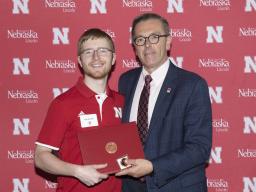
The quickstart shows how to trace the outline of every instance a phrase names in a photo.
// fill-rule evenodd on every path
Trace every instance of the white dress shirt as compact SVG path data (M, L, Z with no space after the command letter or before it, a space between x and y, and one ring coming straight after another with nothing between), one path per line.
M144 68L143 66L142 72L139 78L133 99L130 116L129 122L136 121L137 123L137 115L139 103L140 96L145 83L144 77L147 76L145 75L151 75L152 79L151 83L150 84L150 92L148 110L148 126L150 123L155 104L157 99L164 80L166 76L169 66L169 59L167 59L164 64L163 64L157 69L153 72L154 73L149 74Z

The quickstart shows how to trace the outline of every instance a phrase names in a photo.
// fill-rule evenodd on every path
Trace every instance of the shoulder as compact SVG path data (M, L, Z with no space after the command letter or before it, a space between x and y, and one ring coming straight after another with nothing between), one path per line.
M73 87L72 87L66 91L56 97L52 102L53 103L57 103L55 104L62 103L69 103L74 100L79 96L79 94L76 88L75 87L74 85Z
M123 93L127 87L132 87L130 86L136 83L135 79L136 80L138 78L142 70L142 67L138 67L140 68L135 68L125 72L120 76L118 84L119 90L119 92L120 90L122 94Z
M206 81L203 77L198 74L194 72L190 71L177 67L175 67L175 69L177 72L179 80L181 83L185 83L189 85L196 84L200 82L202 82L206 83Z
M120 80L122 80L120 81L130 79L135 77L141 73L142 68L140 66L139 68L135 68L125 72L120 76Z
M133 86L136 86L138 78L142 70L142 67L138 67L140 68L135 68L128 71L122 74L119 79L118 85L118 89L121 94L126 95L126 93L127 93L131 90Z
M113 90L111 90L112 94L113 97L116 102L120 102L123 103L124 101L124 96L118 92Z

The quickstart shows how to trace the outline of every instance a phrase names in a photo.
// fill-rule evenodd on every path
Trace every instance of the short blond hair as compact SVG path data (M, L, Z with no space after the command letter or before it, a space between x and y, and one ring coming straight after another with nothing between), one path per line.
M88 30L83 33L80 37L77 44L77 55L80 56L82 52L82 44L86 41L90 39L95 39L102 38L107 40L110 46L112 51L115 52L115 48L114 43L112 39L107 33L100 29L96 28L92 28Z

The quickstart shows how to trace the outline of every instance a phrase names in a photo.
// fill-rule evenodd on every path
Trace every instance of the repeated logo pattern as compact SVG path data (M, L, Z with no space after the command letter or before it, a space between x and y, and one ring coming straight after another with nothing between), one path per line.
M152 11L162 15L167 19L170 25L170 35L172 39L172 47L170 51L170 59L179 67L197 73L207 81L213 109L213 144L207 172L209 192L256 192L256 176L255 171L256 145L255 141L256 133L256 29L256 0L197 0L193 1L175 0L122 0L118 1L104 0L43 0L39 1L23 0L0 1L1 34L0 39L1 44L0 71L0 97L1 101L0 114L0 162L3 166L0 175L1 191L26 192L32 191L43 192L50 192L58 186L35 173L33 164L34 158L34 143L40 130L50 102L75 84L80 73L77 63L76 44L79 37L84 31L92 27L99 27L108 33L114 40L116 47L117 60L109 81L110 87L117 90L118 78L123 72L141 65L137 59L131 43L131 26L133 18L142 13ZM121 117L121 110L115 109L116 116ZM166 89L167 93L174 90Z

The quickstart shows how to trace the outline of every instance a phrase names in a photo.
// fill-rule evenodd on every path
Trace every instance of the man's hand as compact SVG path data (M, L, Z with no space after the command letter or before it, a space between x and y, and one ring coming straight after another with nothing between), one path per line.
M97 171L97 169L101 169L106 167L108 165L106 164L99 164L95 165L90 165L78 166L76 170L75 171L75 177L80 180L80 181L88 186L92 186L102 181L103 180L108 178L108 176L107 174L103 174Z
M137 178L139 178L149 174L153 171L153 166L151 162L145 159L129 159L126 161L127 165L131 165L131 167L125 169L117 173L116 172L116 176L121 176L128 175Z

